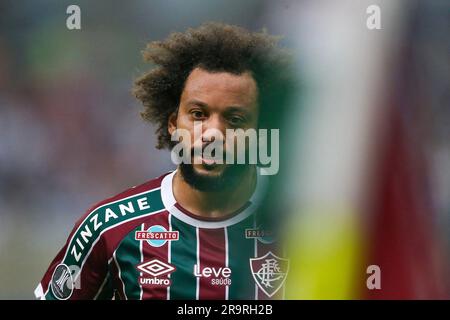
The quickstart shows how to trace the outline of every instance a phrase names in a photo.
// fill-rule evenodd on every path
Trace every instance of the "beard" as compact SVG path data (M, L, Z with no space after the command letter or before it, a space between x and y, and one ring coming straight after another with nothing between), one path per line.
M196 171L192 164L182 163L179 166L180 171L183 178L189 185L198 190L204 192L214 192L227 191L235 188L240 183L246 172L250 169L251 165L245 164L226 165L225 168L219 176L208 176L200 174Z

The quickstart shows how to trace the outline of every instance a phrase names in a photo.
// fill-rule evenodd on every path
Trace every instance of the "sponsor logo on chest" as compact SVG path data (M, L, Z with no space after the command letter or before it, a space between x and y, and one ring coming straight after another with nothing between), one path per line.
M207 267L201 268L198 264L194 264L194 276L198 278L206 278L210 281L211 285L224 286L231 285L231 278L230 280L231 273L231 269L227 267Z
M145 262L136 266L136 268L142 272L142 276L139 277L139 283L142 285L165 286L170 286L172 281L168 278L170 274L176 270L176 269L173 265L163 262L157 259L153 259L153 260Z
M136 231L135 236L135 240L146 241L150 245L154 247L160 247L164 245L168 241L175 241L179 240L179 231L167 231L167 229L160 225L153 225L146 230L148 231Z
M248 239L258 239L261 243L266 244L270 244L275 242L274 235L272 231L259 228L248 228L250 229L245 229L245 238Z

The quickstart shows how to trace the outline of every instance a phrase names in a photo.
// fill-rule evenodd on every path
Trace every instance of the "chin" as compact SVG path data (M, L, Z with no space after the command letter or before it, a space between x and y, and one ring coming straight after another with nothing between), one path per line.
M196 189L202 191L216 192L234 189L240 182L247 167L245 166L231 166L222 164L218 165L210 166L203 164L181 164L179 166L181 174L186 182Z

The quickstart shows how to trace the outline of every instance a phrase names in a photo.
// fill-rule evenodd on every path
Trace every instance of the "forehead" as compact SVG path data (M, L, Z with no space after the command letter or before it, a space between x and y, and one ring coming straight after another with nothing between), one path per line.
M210 72L200 68L195 68L187 78L181 99L183 100L190 99L198 99L209 105L217 105L250 106L255 105L257 98L257 86L255 81L249 71L238 75L226 72Z

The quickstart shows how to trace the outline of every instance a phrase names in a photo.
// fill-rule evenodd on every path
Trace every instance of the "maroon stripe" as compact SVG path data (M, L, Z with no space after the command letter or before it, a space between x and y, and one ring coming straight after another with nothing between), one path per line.
M197 270L201 274L207 271L212 271L212 274L208 277L204 276L200 277L199 286L199 300L208 299L225 299L226 285L222 284L213 284L213 281L219 281L224 278L223 275L215 276L214 271L218 272L222 270L226 267L225 236L225 231L223 228L217 229L205 229L199 228L199 258L200 266L198 266Z
M113 287L117 290L119 297L120 300L125 300L125 294L124 290L123 283L119 278L118 273L119 275L119 269L118 271L117 265L114 259L111 262L111 269L112 275Z
M168 248L169 240L163 246L159 247L153 246L146 241L148 240L139 240L144 242L142 243L143 257L143 263L150 261L154 259L157 259L166 264L173 265L168 262ZM142 297L143 300L150 299L160 299L164 300L167 299L167 290L168 286L161 284L157 285L151 284L142 285L143 294ZM169 223L168 221L169 213L166 211L153 215L147 218L144 223L144 230L149 230L147 229L154 225L158 225L162 226L169 231ZM170 273L156 277L159 279L170 279ZM154 278L150 275L146 274L142 272L143 277Z
M105 278L108 271L108 265L103 261L107 261L104 250L101 249L104 248L101 238L96 244L89 256L86 259L80 274L77 280L75 285L79 285L78 289L76 288L73 293L71 299L77 300L82 299L93 299L97 293L99 289Z

